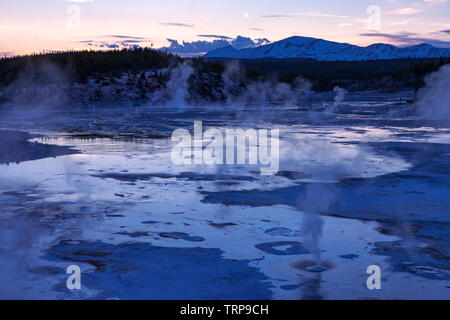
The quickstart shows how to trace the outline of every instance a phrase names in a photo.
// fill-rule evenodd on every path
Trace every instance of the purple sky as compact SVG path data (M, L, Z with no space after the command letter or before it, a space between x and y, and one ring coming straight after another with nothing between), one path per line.
M168 0L162 1L140 0L5 0L0 3L0 53L9 55L27 53L37 51L91 48L101 48L105 49L135 45L160 47L169 45L167 38L183 41L211 41L215 39L234 38L238 35L254 38L267 38L273 42L293 35L307 36L360 45L367 45L378 42L382 42L400 45L410 45L424 42L443 47L450 47L450 0L426 0L408 1L398 0L364 1L345 0L335 1L326 0L318 1L284 0L277 1L261 0L257 1L243 0L216 1L212 0Z

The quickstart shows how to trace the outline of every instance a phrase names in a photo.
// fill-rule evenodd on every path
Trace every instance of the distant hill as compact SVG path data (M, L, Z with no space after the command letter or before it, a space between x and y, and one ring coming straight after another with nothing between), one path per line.
M205 56L205 58L251 59L310 59L320 61L357 61L380 60L419 58L431 58L450 57L450 48L438 48L428 44L423 44L407 47L397 47L392 45L379 43L364 47L343 43L334 42L320 39L305 37L295 36L269 44L253 48L237 49L231 46L228 46L210 51Z
M181 58L163 51L146 48L129 49L106 51L78 51L58 52L6 58L0 58L0 108L9 102L22 103L47 102L48 97L57 104L89 105L93 103L117 104L146 103L151 99L165 96L171 89L166 89L171 79L176 79L182 71L192 72L187 81L190 101L223 101L228 94L237 94L253 83L282 83L296 85L300 77L310 82L315 91L331 91L337 86L351 90L402 90L406 88L419 88L424 85L424 77L444 65L450 63L450 58L393 59L387 60L352 61L319 61L311 58L257 59L242 59L230 65L228 59ZM224 90L231 90L224 95ZM233 85L229 86L231 78Z

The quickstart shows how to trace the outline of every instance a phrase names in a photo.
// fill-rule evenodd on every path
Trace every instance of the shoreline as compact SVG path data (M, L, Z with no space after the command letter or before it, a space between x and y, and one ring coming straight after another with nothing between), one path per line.
M0 153L0 165L8 165L12 163L18 163L26 161L37 160L47 158L73 154L79 153L80 152L70 147L51 145L28 141L31 139L39 137L39 135L34 135L24 131L4 130L0 130L0 149L7 152Z

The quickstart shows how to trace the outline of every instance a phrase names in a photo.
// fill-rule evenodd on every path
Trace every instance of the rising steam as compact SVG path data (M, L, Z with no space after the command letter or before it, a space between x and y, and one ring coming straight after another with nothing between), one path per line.
M443 65L438 71L428 75L425 79L425 86L418 91L415 104L417 110L422 117L426 119L450 119L450 65Z

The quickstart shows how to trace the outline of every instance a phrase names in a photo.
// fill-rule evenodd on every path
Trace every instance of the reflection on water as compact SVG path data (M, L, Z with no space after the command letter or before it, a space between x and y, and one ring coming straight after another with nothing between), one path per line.
M343 214L329 211L335 208L332 202L355 181L371 181L372 185L379 182L370 179L407 172L417 165L417 158L413 162L401 152L385 152L376 144L445 142L449 134L447 130L421 127L354 125L349 121L344 125L323 125L291 123L275 124L258 120L257 127L275 127L280 129L280 170L275 176L261 176L255 166L233 166L173 165L170 159L171 143L168 138L128 140L100 137L75 139L64 132L32 140L41 143L74 147L80 153L1 166L0 197L2 212L0 219L0 282L4 282L0 297L11 295L28 298L175 298L186 287L190 288L189 298L273 298L277 299L416 298L442 297L447 281L427 279L411 273L396 272L387 258L390 253L374 254L375 243L394 243L399 237L378 232L380 225L375 222L335 217ZM372 264L379 264L389 280L382 292L370 292L365 287L365 268ZM65 267L77 263L87 275L82 291L74 293L65 289ZM304 237L311 229L301 224L306 212L315 214L323 223L313 251L307 244ZM329 204L324 204L322 195L302 198L298 189L318 184L333 186ZM182 126L190 127L195 117L160 122L156 127L170 135L170 130L183 122ZM316 273L308 271L304 261L315 261L319 255L326 271ZM241 123L217 121L216 125L221 128ZM162 296L154 295L161 286L174 288L161 292ZM217 201L205 201L205 194L213 194ZM208 281L201 281L198 265ZM145 124L150 127L158 121L149 119ZM295 243L299 243L306 251L297 251ZM192 278L197 279L202 285L193 285ZM363 204L364 211L376 210ZM228 198L230 192L237 192L233 199ZM214 125L214 118L209 114L210 125ZM290 196L297 197L291 206ZM360 200L352 197L349 204Z

